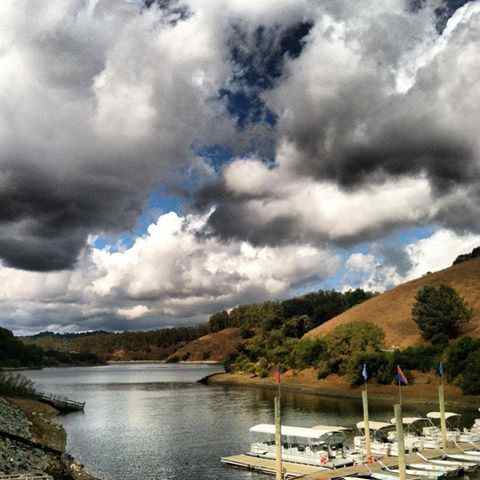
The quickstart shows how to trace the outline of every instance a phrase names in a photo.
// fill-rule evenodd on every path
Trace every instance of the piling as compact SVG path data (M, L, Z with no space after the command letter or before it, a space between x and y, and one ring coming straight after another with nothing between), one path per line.
M364 420L365 442L365 446L366 456L367 462L370 462L372 457L371 452L371 444L369 424L369 416L368 399L368 395L367 390L362 391L363 412Z
M439 402L440 416L440 420L442 440L442 446L445 451L447 448L447 431L445 411L445 400L444 387L443 382L439 385Z
M397 443L398 447L398 456L399 480L406 480L406 472L405 449L403 430L403 426L402 413L401 405L398 404L394 406L394 410L396 422Z

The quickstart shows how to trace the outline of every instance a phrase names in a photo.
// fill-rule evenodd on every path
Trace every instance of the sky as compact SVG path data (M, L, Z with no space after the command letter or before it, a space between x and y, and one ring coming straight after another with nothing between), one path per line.
M2 0L0 8L0 324L20 335L42 331L139 330L200 323L217 311L241 304L288 297L323 288L384 290L425 273L445 268L459 255L480 245L480 125L480 2L462 0L256 0L52 0L45 2Z

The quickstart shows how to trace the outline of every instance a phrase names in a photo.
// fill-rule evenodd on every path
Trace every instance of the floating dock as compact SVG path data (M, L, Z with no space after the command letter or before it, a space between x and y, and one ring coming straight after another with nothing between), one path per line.
M276 467L276 463L274 459L269 459L243 454L220 458L222 463L231 466L267 474L275 475ZM297 478L321 472L321 467L317 467L298 463L282 462L284 473L286 478Z
M283 467L286 478L298 478L302 477L305 480L331 480L363 474L367 475L371 472L389 472L383 467L394 467L398 465L398 457L382 457L380 461L367 465L356 465L333 469L328 469L311 465L289 462L283 462ZM258 457L251 455L242 454L222 458L221 462L227 465L267 474L275 475L276 467L276 463L274 459L269 459ZM439 458L446 454L459 454L463 453L463 448L449 448L444 452L439 449L426 449L421 452L422 456L429 460ZM429 463L424 460L416 453L405 454L405 460L407 465L413 463ZM412 480L417 477L407 474L406 478ZM472 445L463 445L465 449L471 449Z

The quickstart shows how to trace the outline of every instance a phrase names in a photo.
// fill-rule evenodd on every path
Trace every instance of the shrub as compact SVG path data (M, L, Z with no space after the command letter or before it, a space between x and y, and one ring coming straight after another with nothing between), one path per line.
M471 353L468 357L466 363L466 368L464 372L463 371L463 376L460 382L460 386L464 394L480 394L480 350L476 350Z
M408 370L419 370L423 372L427 372L436 368L440 360L443 349L441 345L437 345L435 346L426 346L410 347L400 352L395 352L395 363L401 365Z
M393 355L387 352L371 352L369 353L358 353L354 355L348 366L348 375L351 383L355 385L359 385L364 383L364 379L362 375L363 365L366 364L369 378L375 378L378 383L389 384L393 381L393 372L394 368L393 363Z
M445 353L445 366L447 379L450 381L454 381L457 377L467 370L468 359L472 353L480 350L480 339L476 339L466 336L458 339L450 344Z
M327 348L325 340L318 338L316 339L306 338L299 341L295 346L291 354L290 364L296 368L301 369L316 366L326 355Z
M412 316L419 328L423 338L434 343L441 343L446 344L448 339L457 337L465 324L469 321L472 316L472 311L464 301L453 288L445 285L440 285L439 287L429 286L425 286L417 292L416 301L412 308Z
M369 322L351 322L336 327L326 338L329 362L333 372L343 374L347 373L353 357L357 354L379 352L383 346L384 338L384 333L381 328Z
M25 377L19 374L14 373L0 372L0 394L18 396L32 396L36 394L33 382Z
M330 374L332 373L331 368L328 362L324 360L323 360L319 362L318 367L317 378L320 380L325 378Z

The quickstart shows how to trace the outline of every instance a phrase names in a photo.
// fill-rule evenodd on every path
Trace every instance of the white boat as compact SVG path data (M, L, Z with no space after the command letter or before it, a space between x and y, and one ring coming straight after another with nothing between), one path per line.
M311 428L288 426L281 426L282 460L290 462L318 466L327 469L352 465L354 460L346 446L345 427L335 426L318 426ZM276 458L275 441L275 425L269 424L259 424L250 428L250 432L254 437L248 455L272 459Z
M445 412L445 416L447 423L447 440L456 443L471 443L480 442L480 432L473 432L466 429L462 430L458 424L456 426L452 426L450 420L458 420L462 417L459 413L451 412ZM441 432L440 428L432 423L432 426L426 431L426 435L434 439L441 440ZM439 421L441 417L440 412L435 411L427 413L427 418L433 421Z
M445 455L447 459L450 459L456 461L456 460L464 462L469 462L477 465L480 466L480 459L472 455L468 455L464 453L456 453L452 454L448 453Z
M409 463L407 468L423 470L434 472L455 473L459 471L458 467L443 465L435 464L428 462L420 462L416 463Z
M369 427L371 434L371 454L376 457L389 456L398 456L398 447L396 439L396 434L395 427L392 423L375 421L369 421ZM363 434L354 437L354 448L358 451L365 453L365 427L363 421L356 424L357 429ZM414 451L420 447L417 437L411 436L404 436L405 446L405 452L408 453Z

